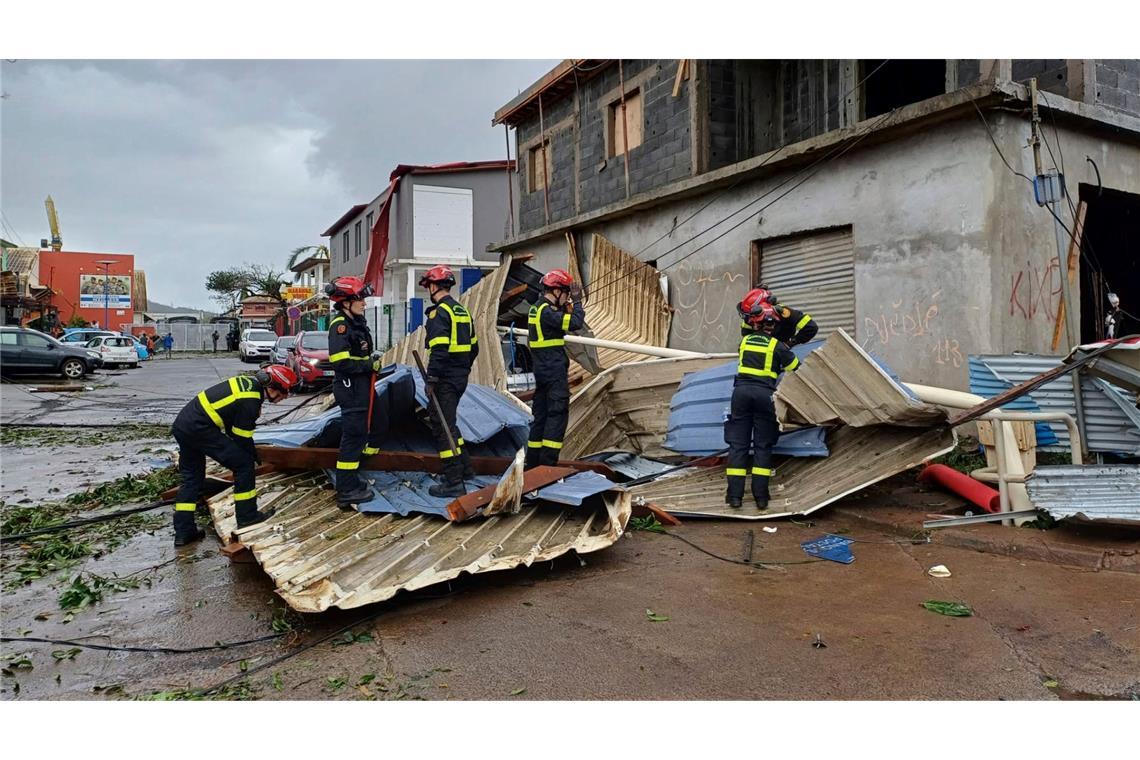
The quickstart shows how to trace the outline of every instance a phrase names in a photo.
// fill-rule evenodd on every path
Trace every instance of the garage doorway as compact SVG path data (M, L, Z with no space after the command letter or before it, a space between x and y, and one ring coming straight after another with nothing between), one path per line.
M1082 343L1104 339L1105 333L1105 318L1111 310L1107 293L1116 293L1123 311L1122 323L1117 329L1117 336L1140 332L1140 320L1129 315L1140 315L1140 195L1084 184L1079 185L1079 202L1086 207L1083 234L1081 238L1080 333ZM1071 218L1065 221L1071 227Z

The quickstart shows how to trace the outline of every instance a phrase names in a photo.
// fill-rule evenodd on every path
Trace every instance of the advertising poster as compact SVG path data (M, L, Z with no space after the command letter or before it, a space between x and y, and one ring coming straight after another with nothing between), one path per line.
M131 277L124 275L111 275L106 278L106 302L104 293L105 279L104 275L80 275L80 308L103 308L105 304L112 309L131 309L132 302Z

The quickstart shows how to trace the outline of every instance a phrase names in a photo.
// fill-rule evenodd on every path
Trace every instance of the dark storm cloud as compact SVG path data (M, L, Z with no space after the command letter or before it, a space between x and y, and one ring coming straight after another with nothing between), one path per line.
M505 150L502 128L490 127L491 113L552 66L550 61L20 61L2 64L3 105L0 114L0 189L5 219L28 245L48 236L42 201L49 193L56 199L66 249L131 252L147 275L149 293L158 301L209 307L202 283L210 270L247 260L282 265L291 247L321 242L318 234L351 204L371 199L386 185L388 172L397 164L502 158Z

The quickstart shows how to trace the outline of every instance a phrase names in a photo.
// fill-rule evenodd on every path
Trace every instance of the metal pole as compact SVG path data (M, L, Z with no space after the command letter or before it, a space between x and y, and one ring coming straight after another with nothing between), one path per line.
M108 291L109 279L109 265L105 265L104 268L104 321L103 328L104 330L108 329L109 321L109 295Z

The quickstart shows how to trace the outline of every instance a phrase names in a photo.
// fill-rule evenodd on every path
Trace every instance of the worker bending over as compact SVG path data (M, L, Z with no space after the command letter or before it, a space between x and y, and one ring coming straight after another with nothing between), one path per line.
M797 369L799 361L788 347L773 337L781 318L775 309L752 290L737 307L741 317L753 330L741 340L738 355L738 364L731 401L730 416L725 425L724 437L729 449L726 473L727 481L726 503L733 508L742 508L745 481L751 473L751 490L758 509L767 509L769 497L769 482L772 475L772 450L778 438L779 430L772 398L780 373Z
M357 277L345 276L325 285L325 289L337 313L330 322L328 334L329 360L334 370L333 395L341 411L341 436L336 468L336 496L338 506L346 510L354 504L368 501L374 496L359 475L361 458L379 452L379 442L385 431L385 424L375 390L376 375L381 360L373 354L374 342L364 315L365 299L372 294L372 287Z
M425 343L428 353L426 388L429 397L429 422L443 465L443 480L430 488L428 494L438 497L453 497L465 494L464 481L475 476L473 469L456 421L459 402L466 389L471 368L480 351L469 312L449 294L456 281L451 268L441 265L430 268L419 281L419 285L427 289L432 305L428 308ZM434 394L455 444L453 449L430 403Z
M746 297L759 300L773 307L780 319L778 323L774 337L790 346L801 345L811 341L818 332L818 325L809 314L779 303L775 295L768 289L761 287L750 291ZM741 326L741 335L745 336L753 332L753 327L743 320Z
M555 269L541 279L544 294L528 311L528 347L531 354L536 385L532 408L533 419L527 443L526 467L557 464L568 421L569 401L568 357L566 353L564 336L567 332L581 329L584 324L584 314L580 301L580 289L565 270Z
M205 537L205 532L194 522L195 512L205 481L205 459L207 455L233 472L233 495L238 529L262 522L273 514L273 509L263 513L257 510L255 475L256 452L253 433L264 399L275 403L285 398L298 381L292 369L271 364L252 375L239 375L202 391L181 410L172 426L172 433L179 446L179 469L181 481L174 509L175 547L182 546Z

